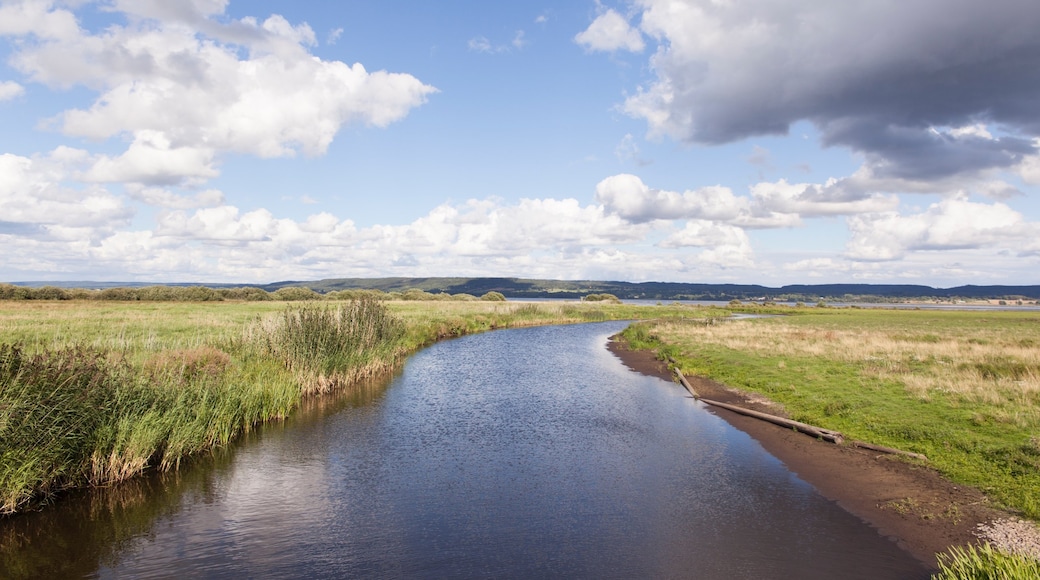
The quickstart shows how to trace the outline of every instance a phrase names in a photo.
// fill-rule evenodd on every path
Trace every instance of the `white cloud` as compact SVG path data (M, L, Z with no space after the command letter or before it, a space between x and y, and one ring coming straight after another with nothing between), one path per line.
M737 219L740 215L750 213L750 202L745 198L738 198L727 188L719 186L701 188L695 191L687 191L683 193L652 189L645 185L639 177L629 174L620 174L603 179L596 187L596 199L610 211L629 221L638 223L654 220L669 220L693 218L726 221Z
M123 187L127 192L128 196L151 206L169 209L192 209L206 207L216 207L224 204L225 200L223 193L219 190L209 189L201 191L191 196L180 195L164 188L144 186L136 184L128 184Z
M86 160L82 151L60 147L47 156L29 158L5 153L0 155L0 221L27 226L30 231L55 233L57 227L82 228L95 228L105 231L128 224L134 212L120 198L102 188L94 186L79 189L70 187L66 183L70 176L68 166Z
M11 81L0 81L0 102L7 100L13 99L24 94L25 91L23 86L18 83Z
M17 12L18 23L5 25L6 33L20 36L10 62L34 81L58 87L82 85L100 93L90 108L67 110L55 119L56 126L68 135L98 140L132 135L132 143L126 154L100 161L90 178L100 180L129 180L151 183L204 180L215 176L214 160L226 151L270 157L323 154L341 127L352 122L381 127L400 120L436 90L408 74L367 71L363 65L318 59L306 49L315 43L314 33L305 23L294 26L278 14L258 23L254 18L222 23L224 0L173 3L153 1L145 2L119 2L113 5L143 19L124 26L111 26L96 34L80 30L67 11L40 8L46 4L3 6L9 12Z
M50 39L69 38L79 33L79 27L73 12L60 8L55 8L55 2L43 0L16 0L0 4L0 35L22 35L31 34L43 39Z
M984 204L953 198L932 205L923 213L905 216L892 212L849 217L850 238L846 248L846 256L856 260L874 261L897 260L912 252L962 250L992 250L1026 254L1040 250L1040 224L1026 221L1023 216L1003 203Z
M491 40L484 36L479 36L471 38L467 44L469 50L475 52L486 54L497 54L510 53L513 49L522 50L527 44L525 31L521 30L517 30L512 39L508 44L495 44Z
M640 223L655 220L697 219L717 221L744 228L783 228L801 225L801 218L829 215L842 215L890 209L897 203L897 199L877 195L851 200L828 197L826 188L813 184L792 185L783 180L775 183L760 183L751 187L752 197L737 196L729 188L721 186L707 186L681 193L649 188L636 175L620 174L603 179L596 187L596 199L609 211L633 223Z
M173 147L164 132L143 130L135 133L133 141L127 151L117 157L101 156L84 176L85 181L104 182L123 182L157 184L201 183L218 175L215 165L215 153L212 149L192 147Z
M479 36L470 39L467 44L470 51L485 53L494 53L495 50L490 41L490 40L483 36Z
M838 180L831 180L823 185L803 183L793 185L782 179L776 182L762 182L751 186L751 194L757 204L768 211L786 214L796 214L802 217L811 217L883 212L895 209L899 203L899 199L893 195L871 194L861 198L844 199L834 187Z
M745 231L739 227L703 220L689 220L681 231L674 233L659 245L666 248L685 248L689 247L708 248L697 256L700 263L729 268L749 268L754 266L753 252L750 241Z
M588 28L574 37L575 42L591 51L613 52L621 49L633 52L641 52L646 47L640 31L633 28L625 18L613 9L608 9L591 23Z
M1040 154L1034 155L1026 156L1016 170L1019 176L1027 183L1031 185L1040 185ZM1040 137L1034 140L1034 145L1040 148Z

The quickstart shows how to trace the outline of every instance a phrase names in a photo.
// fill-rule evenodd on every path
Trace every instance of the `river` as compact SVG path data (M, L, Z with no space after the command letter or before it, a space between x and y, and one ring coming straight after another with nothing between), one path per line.
M630 371L604 347L624 322L495 331L439 343L412 356L398 375L380 385L306 409L285 423L264 427L232 447L171 474L153 476L110 489L73 494L47 510L0 521L0 577L176 578L443 578L447 577L716 578L928 578L924 567L871 527L826 500L748 437L688 398L680 386Z

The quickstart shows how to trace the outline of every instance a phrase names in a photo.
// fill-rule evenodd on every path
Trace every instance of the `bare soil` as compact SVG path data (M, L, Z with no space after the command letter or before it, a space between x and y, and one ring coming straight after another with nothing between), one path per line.
M751 436L801 478L816 488L821 494L869 524L918 559L935 569L937 555L952 546L978 543L975 533L979 525L1010 517L1008 513L995 508L979 490L951 483L924 462L852 447L832 444L776 425L707 405L708 410ZM787 416L778 405L759 396L741 392L703 377L685 376L701 397L781 416ZM630 349L616 337L610 342L609 349L634 371L672 381L674 376L665 363L656 359L653 352Z

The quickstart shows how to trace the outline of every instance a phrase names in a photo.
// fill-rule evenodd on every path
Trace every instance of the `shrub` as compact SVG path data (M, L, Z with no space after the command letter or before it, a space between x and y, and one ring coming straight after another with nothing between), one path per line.
M67 300L68 298L67 292L61 288L53 286L45 286L32 291L32 298L38 300Z
M388 299L388 295L381 290L371 289L347 289L330 292L325 296L327 300L354 300L367 298L377 300L384 300Z
M122 301L135 301L140 299L137 288L115 287L101 290L97 297L101 300Z
M502 293L495 291L489 291L481 296L480 299L486 301L506 301L506 297Z
M621 300L615 295L608 293L601 293L597 294L589 294L582 298L582 301L589 302L600 302L621 303Z
M401 300L412 301L425 301L437 299L435 295L422 290L413 288L404 291L401 295Z
M25 287L12 285L13 284L0 284L0 299L9 300L23 300L30 299L31 295L31 289Z
M273 299L281 301L296 301L321 300L322 296L316 292L308 288L300 287L284 287L276 290L273 294Z
M202 286L192 286L190 287L178 288L176 294L176 300L181 301L197 302L220 301L224 298L214 289Z
M239 287L237 288L224 288L217 290L220 296L227 300L254 301L268 301L272 300L271 294L260 288L254 287Z

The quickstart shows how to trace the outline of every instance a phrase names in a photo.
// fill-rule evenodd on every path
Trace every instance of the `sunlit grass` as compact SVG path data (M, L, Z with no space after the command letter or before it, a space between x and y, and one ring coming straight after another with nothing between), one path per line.
M974 485L1005 505L1036 519L1040 514L1040 312L1011 312L814 309L805 315L792 308L788 317L734 321L715 325L663 322L629 330L633 339L649 346L661 345L680 360L684 371L708 376L734 387L761 394L784 405L795 419L842 431L848 436L925 454L937 468L958 482Z
M934 580L1034 580L1040 577L1040 562L1022 555L1011 554L999 551L987 543L980 546L954 547L949 554L939 555L939 573L933 576Z

